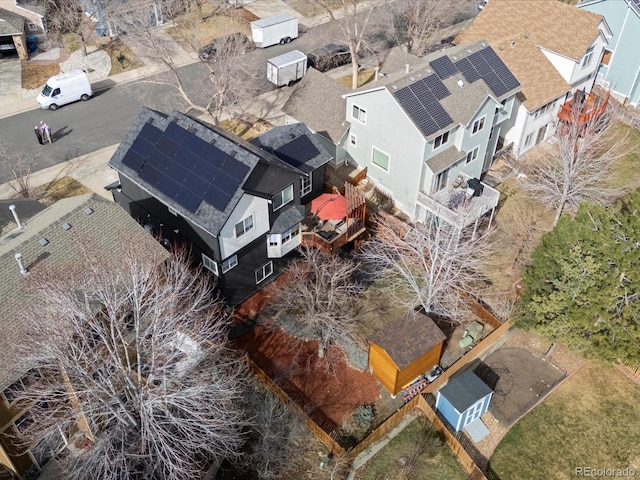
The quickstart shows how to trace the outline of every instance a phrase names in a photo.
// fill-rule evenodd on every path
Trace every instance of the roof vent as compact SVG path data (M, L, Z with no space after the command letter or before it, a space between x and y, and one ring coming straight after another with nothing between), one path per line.
M434 72L430 69L427 69L427 74L431 74Z
M528 34L525 33L524 36L525 39L528 39L529 38Z
M510 43L510 47L514 48L512 47L514 47L516 42L513 40L511 40Z
M87 215L90 215L94 213L94 210L92 208L88 207L84 209L84 213Z
M412 82L416 81L415 80L415 78L413 77L409 77L409 80Z
M66 223L62 224L62 228L66 231L70 230L72 228L70 224L65 222Z
M49 244L50 243L47 238L42 237L44 238L40 238L38 242L41 246L45 246Z
M399 89L398 88L396 85L392 85L392 89L395 90Z
M483 46L483 48L487 47L487 44L485 42L481 42L480 44L482 48Z
M454 61L457 61L458 60L457 56L453 56L450 58Z
M462 88L464 86L464 82L462 80L458 80L458 82L457 83L460 88Z
M15 221L19 230L22 230L23 227L16 212L16 208L13 204L9 206L9 208L13 215Z
M14 257L17 262L19 266L20 272L22 275L26 275L28 272L27 268L25 268L23 263L22 261L22 257L21 253L16 253L14 256Z
M469 54L473 53L474 52L470 49L468 49L465 51Z

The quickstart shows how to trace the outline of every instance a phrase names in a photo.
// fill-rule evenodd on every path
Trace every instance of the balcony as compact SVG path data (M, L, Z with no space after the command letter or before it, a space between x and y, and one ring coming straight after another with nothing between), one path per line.
M461 174L462 186L453 187L456 182L450 183L448 187L432 195L428 195L422 191L418 192L418 202L424 206L430 213L449 224L461 228L474 224L474 236L477 226L477 222L483 215L497 207L500 194L497 190L465 174ZM474 180L481 186L475 190L482 190L479 194L467 185L469 183L474 184Z
M564 128L575 128L577 132L582 133L582 130L596 124L598 120L602 117L606 110L609 98L609 93L604 97L598 95L592 92L587 94L582 90L576 90L570 100L561 105L558 116Z

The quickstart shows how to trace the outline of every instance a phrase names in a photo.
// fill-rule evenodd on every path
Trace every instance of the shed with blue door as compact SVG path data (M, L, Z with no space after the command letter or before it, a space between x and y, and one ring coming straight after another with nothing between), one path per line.
M472 370L468 370L463 373L451 378L448 383L437 392L436 411L457 431L466 430L476 442L489 432L479 418L488 410L493 392Z

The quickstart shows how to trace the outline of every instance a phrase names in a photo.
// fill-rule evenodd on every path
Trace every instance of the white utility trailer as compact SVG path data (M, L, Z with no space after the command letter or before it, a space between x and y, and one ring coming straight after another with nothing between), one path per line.
M272 58L267 61L267 79L278 87L292 84L303 77L307 69L307 55L297 50L292 51Z
M275 16L266 18L251 22L252 39L257 47L263 48L278 44L285 44L298 37L298 19L288 14L281 14Z

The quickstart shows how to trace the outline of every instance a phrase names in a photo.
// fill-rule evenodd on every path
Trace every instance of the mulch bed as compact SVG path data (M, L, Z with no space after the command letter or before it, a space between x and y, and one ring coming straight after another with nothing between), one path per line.
M274 325L263 325L256 326L247 333L237 338L233 342L236 347L247 352L248 356L295 401L298 406L310 416L316 424L328 433L336 431L358 406L374 404L381 393L377 382L371 374L352 368L346 361L343 353L340 349L332 347L325 352L325 359L319 359L317 355L317 341L301 341ZM268 303L268 294L263 290L243 304L233 317L236 322L251 321ZM326 368L329 361L331 368Z

